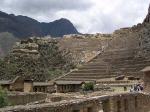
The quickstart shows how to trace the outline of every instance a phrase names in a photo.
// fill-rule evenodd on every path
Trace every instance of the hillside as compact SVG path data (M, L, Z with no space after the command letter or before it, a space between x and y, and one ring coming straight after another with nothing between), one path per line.
M1 80L6 79L11 79L16 77L17 76L21 76L25 78L33 79L36 81L45 81L49 79L54 78L64 73L69 71L70 69L74 67L74 65L72 62L71 56L70 53L64 50L60 51L57 45L57 41L54 40L56 39L46 38L28 38L30 39L23 40L19 42L17 42L9 54L2 60L0 60L0 78Z
M150 32L150 10L148 10L148 13L142 24L139 24L129 28L122 28L118 30L114 31L115 32L111 35L111 39L106 49L90 61L77 68L76 70L56 80L70 80L68 81L77 80L94 80L98 82L102 79L104 78L108 78L117 77L120 75L124 75L128 77L134 76L136 78L141 78L143 74L139 71L146 67L150 65Z
M150 24L149 20L150 16L150 9L147 15L143 22L132 27L126 28L122 28L115 31L111 34L90 34L78 35L80 34L72 35L66 35L61 38L54 38L56 39L48 38L32 38L24 40L17 44L17 46L13 48L11 52L5 59L6 65L5 72L1 71L1 80L3 76L7 76L8 79L18 74L22 76L27 77L34 78L35 80L42 81L52 77L51 75L56 76L55 72L59 72L61 74L68 71L72 68L74 68L74 64L83 64L76 69L70 73L58 80L99 80L103 78L107 78L116 77L119 75L133 76L137 78L141 77L140 70L149 65L150 63L150 57L149 53L150 45ZM52 50L51 47L57 52L51 52L48 50ZM54 42L58 44L50 44ZM15 68L11 69L7 70L9 68ZM7 75L4 75L6 71ZM41 48L43 49L41 52Z
M8 14L0 11L0 57L4 56L9 52L13 45L13 43L19 40L25 39L31 37L43 37L49 35L50 35L53 37L62 37L63 35L72 34L79 34L79 33L74 26L69 20L63 18L49 23L45 23L43 22L41 23L31 18L25 16L19 15L20 16L16 16L13 14Z
M52 79L63 74L68 72L72 69L77 65L80 65L87 62L100 53L109 42L111 39L111 35L107 34L87 34L85 35L66 35L62 38L57 38L45 37L39 38L41 37L33 37L28 39L22 40L17 42L6 57L4 57L4 61L0 62L0 79L9 79L19 75L20 76L22 76L26 78L31 78L37 81L44 81L48 79Z
M58 38L58 43L59 47L61 50L65 49L69 50L72 54L74 62L78 65L79 63L79 65L85 63L89 61L102 51L102 50L106 48L106 47L109 43L112 38L111 39L111 34L102 34L96 33L98 34L92 34L76 35L65 35L63 38L59 39Z
M72 23L68 20L63 18L49 23L41 23L33 19L26 16L21 16L23 15L16 16L13 14L7 14L3 12L0 12L0 32L7 32L11 33L16 37L20 38L21 39L30 37L34 36L41 37L48 35L51 35L53 37L62 37L63 35L70 34L78 34L78 32Z

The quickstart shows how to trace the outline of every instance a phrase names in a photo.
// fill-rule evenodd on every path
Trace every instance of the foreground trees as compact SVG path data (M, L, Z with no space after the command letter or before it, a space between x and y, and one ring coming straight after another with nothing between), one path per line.
M7 95L6 91L2 90L1 86L0 89L0 108L1 108L8 105L8 102Z

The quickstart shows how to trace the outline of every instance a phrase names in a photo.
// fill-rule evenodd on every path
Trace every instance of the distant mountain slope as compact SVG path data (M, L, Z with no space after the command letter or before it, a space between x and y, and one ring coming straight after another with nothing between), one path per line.
M0 57L2 57L6 55L7 53L8 55L8 53L14 44L18 41L20 41L18 39L14 37L11 33L5 32L1 33L0 34Z
M70 34L78 34L78 32L72 23L68 20L63 18L55 21L54 22L46 23L41 23L33 19L22 15L16 16L12 14L7 14L3 12L0 11L0 32L7 32L11 33L15 36L21 39L26 38L33 36L43 36L50 35L54 37L62 37L63 35Z

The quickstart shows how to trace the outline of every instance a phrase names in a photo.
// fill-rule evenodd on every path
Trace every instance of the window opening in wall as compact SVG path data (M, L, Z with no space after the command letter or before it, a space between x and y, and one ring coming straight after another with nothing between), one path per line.
M117 101L117 112L121 112L121 101Z
M110 112L109 108L110 108L109 100L106 100L102 101L102 104L103 112Z
M80 110L73 110L73 112L80 112Z
M125 91L127 91L127 87L125 85L124 90Z
M138 106L137 95L135 98L135 108L139 107Z
M128 111L128 100L126 99L124 99L124 104L125 112Z
M92 108L90 106L87 110L87 112L92 112Z

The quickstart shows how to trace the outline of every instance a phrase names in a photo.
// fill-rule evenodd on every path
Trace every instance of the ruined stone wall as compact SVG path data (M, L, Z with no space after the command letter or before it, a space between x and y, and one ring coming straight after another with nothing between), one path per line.
M107 47L107 46L111 40L111 35L97 34L93 35L95 34L88 34L86 35L67 35L60 39L59 38L59 42L58 44L60 48L61 49L65 49L69 50L72 54L73 58L75 62L75 63L79 64L83 64L83 63L87 62L96 56L106 47Z
M122 94L107 96L92 97L92 98L81 99L69 101L63 102L65 101L60 102L43 104L34 105L22 106L12 107L1 109L0 108L0 112L98 112L103 110L103 112L149 112L150 110L149 105L150 107L150 96L146 94L134 93L125 93L127 94Z
M14 94L9 94L8 96L8 100L11 105L22 105L33 102L38 101L45 100L47 96L46 94L42 93L12 93Z

